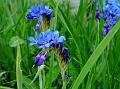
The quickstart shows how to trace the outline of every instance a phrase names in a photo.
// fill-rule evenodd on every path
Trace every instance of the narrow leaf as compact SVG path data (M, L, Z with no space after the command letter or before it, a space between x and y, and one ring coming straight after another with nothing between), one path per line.
M72 89L77 89L82 82L86 76L87 74L93 66L97 61L99 57L102 53L106 47L107 45L114 36L119 29L120 28L119 23L120 25L120 19L117 24L112 28L114 29L111 29L111 30L108 34L101 42L90 57L87 62L84 66L77 78L74 83L72 87Z

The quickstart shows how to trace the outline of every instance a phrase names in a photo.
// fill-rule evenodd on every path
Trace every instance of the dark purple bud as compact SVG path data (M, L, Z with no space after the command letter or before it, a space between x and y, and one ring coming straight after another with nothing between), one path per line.
M34 62L35 66L37 64L41 56L42 55L38 54L35 59Z
M96 20L100 20L100 13L98 5L96 8Z
M96 11L96 19L99 20L100 20L100 12L98 11Z
M40 57L38 62L38 66L41 66L43 63L45 59L45 55L41 55L41 57Z
M46 57L47 53L48 52L44 52L42 53L37 55L35 59L34 64L40 66L42 65Z
M35 27L35 31L38 31L40 27L40 23L37 23Z
M68 62L70 57L69 56L69 52L67 48L63 48L62 51L63 58L65 62Z

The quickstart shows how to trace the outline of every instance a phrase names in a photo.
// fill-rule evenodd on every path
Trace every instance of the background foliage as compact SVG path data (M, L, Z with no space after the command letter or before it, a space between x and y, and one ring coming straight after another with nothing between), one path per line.
M67 89L73 88L84 89L119 89L120 87L120 51L119 53L120 47L120 43L119 38L120 40L119 21L111 31L105 39L103 36L103 20L97 23L95 16L96 5L95 1L89 0L80 0L78 8L73 5L70 1L61 1L59 4L58 1L50 0L0 0L0 56L0 89L8 89L8 87L17 89L17 82L19 82L19 86L22 83L22 89L39 89L39 80L37 79L31 84L30 84L34 77L37 72L37 67L32 68L33 64L34 58L39 51L36 46L30 47L28 45L29 43L27 39L29 35L30 36L34 34L33 29L37 21L31 21L26 19L25 16L29 7L32 2L32 4L43 3L49 5L53 8L53 18L51 22L51 29L55 28L59 30L61 34L66 36L66 41L65 46L69 48L70 54L70 61L69 66L66 72L68 74L71 76L68 81ZM52 80L51 87L57 89L61 89L62 83L60 74L60 70L56 58L53 63L53 67L50 67L50 56L46 59L45 64L46 66L44 71L45 75L44 87L47 89L51 81ZM18 36L18 40L20 40L20 47L11 47L11 45L16 45L17 43L11 43L11 38ZM51 80L50 76L48 71L52 68L53 71ZM98 4L102 7L102 0L96 4ZM16 71L16 66L18 66L18 71ZM21 78L16 79L16 75ZM22 61L20 63L17 59Z

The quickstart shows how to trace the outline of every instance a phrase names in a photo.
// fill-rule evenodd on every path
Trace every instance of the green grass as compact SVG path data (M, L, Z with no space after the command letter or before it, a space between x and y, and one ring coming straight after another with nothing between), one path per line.
M39 51L35 46L29 47L29 41L27 40L28 36L33 36L34 34L33 29L37 21L27 20L25 17L27 10L30 6L31 3L37 4L39 2L49 5L53 8L53 18L51 22L51 28L54 29L54 28L59 30L61 35L65 35L66 39L65 46L69 48L70 56L70 61L69 66L66 71L67 74L68 72L71 76L67 85L67 89L120 89L120 52L119 54L120 47L120 34L119 27L120 21L117 23L105 38L103 36L103 19L98 23L96 22L95 15L96 5L93 0L90 4L90 0L80 0L79 7L77 7L75 11L71 3L64 0L64 3L55 2L55 0L22 0L18 1L14 0L0 0L0 22L1 20L0 27L0 89L16 89L14 88L21 89L39 89L39 77L35 77L36 75L39 76L41 75L37 73L38 69L37 67L32 68L35 57ZM42 82L45 89L51 89L55 88L57 89L61 89L62 85L62 80L60 74L60 69L56 59L55 60L54 53L51 52L47 58L44 63L45 65L44 69L41 71L43 80ZM102 2L100 2L100 6L102 6Z

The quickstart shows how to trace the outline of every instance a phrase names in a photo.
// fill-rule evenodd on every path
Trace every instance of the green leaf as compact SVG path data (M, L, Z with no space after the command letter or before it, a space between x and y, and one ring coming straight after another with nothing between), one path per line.
M110 41L114 36L119 29L120 28L119 23L120 25L120 19L117 24L112 28L114 29L111 29L111 30L108 34L101 42L90 57L87 62L82 69L80 73L74 83L72 87L72 89L77 89L82 82L86 76L87 74L93 66L97 61L99 57L102 53L106 47L109 43Z
M35 76L31 82L30 85L37 79L40 73L43 69L45 66L46 65L40 65L42 66L38 66L38 70Z
M35 83L31 84L30 85L31 79L27 78L29 77L23 76L23 83L27 89L38 89L37 85Z
M16 46L24 43L24 41L17 36L13 37L12 37L9 43L10 47L16 47Z
M2 86L0 86L0 89L14 89L12 88Z
M51 89L52 79L53 81L52 77L53 79L53 75L54 63L54 51L51 51L50 66L48 75L48 79L47 84L48 88Z

